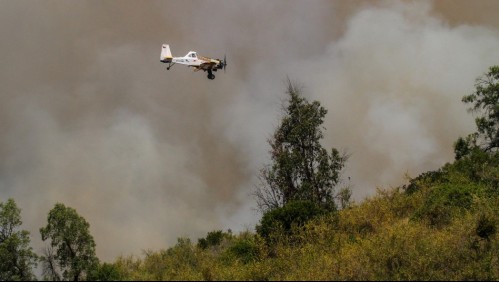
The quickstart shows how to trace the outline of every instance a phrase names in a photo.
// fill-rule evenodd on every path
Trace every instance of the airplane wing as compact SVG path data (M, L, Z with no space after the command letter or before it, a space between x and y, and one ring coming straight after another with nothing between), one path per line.
M213 69L216 65L216 63L214 62L207 62L205 63L204 63L200 65L199 64L199 68L206 71L206 70Z

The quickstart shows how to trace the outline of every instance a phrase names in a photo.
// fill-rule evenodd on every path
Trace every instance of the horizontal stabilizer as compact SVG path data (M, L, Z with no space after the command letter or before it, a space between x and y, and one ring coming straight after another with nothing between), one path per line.
M168 44L164 44L162 45L161 56L160 61L164 63L171 63L173 58L171 53L170 48Z

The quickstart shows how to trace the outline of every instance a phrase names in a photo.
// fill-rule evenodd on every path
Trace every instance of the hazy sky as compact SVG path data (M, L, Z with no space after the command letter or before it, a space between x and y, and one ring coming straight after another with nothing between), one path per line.
M0 2L0 202L13 197L22 210L23 227L31 232L32 244L36 252L41 253L40 227L45 225L48 212L58 201L74 208L90 223L100 259L110 261L119 255L140 254L142 250L171 247L181 235L195 240L216 229L252 230L259 219L252 193L259 170L269 161L267 140L279 122L287 77L303 86L303 94L310 100L318 100L327 110L324 145L351 153L344 175L357 201L375 193L376 188L405 184L404 173L413 177L424 171L436 169L453 160L452 142L474 130L473 116L467 112L460 98L474 90L474 80L499 62L499 1L291 1L124 1L64 1L6 0ZM177 64L169 72L159 60L162 43L169 43L174 56L182 56L192 49L201 55L221 58L227 54L227 73L217 72L215 80L208 80L205 74Z

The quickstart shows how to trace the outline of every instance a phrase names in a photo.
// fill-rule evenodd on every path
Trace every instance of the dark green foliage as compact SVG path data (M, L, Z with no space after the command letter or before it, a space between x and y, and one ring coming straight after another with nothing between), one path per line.
M273 233L282 232L287 235L291 234L293 228L303 226L308 221L313 218L326 213L327 211L311 201L296 201L288 203L282 207L274 209L265 213L260 221L260 225L256 226L256 230L259 235L267 240L270 240Z
M427 196L422 206L415 212L415 218L426 220L430 226L439 227L449 224L454 214L470 209L473 203L473 195L481 193L479 189L476 185L470 184L466 185L453 183L451 184L441 184L434 187Z
M122 280L121 274L118 267L117 268L114 264L108 263L105 263L101 264L89 273L87 280L92 281L117 281Z
M248 239L239 239L234 242L228 249L228 253L234 256L245 264L256 260L259 256L259 249L256 243Z
M466 137L467 138L459 137L458 139L454 144L455 160L459 160L468 155L475 149L479 147L476 145L476 141L478 136L475 132L475 134L471 134Z
M497 152L499 148L499 66L492 66L486 74L476 80L475 87L475 91L471 94L463 97L462 100L465 103L469 103L472 105L469 110L479 115L475 118L475 122L478 131L465 138L459 138L455 144L455 154L457 160L470 153L472 149L477 147L487 152Z
M426 187L432 185L444 183L448 182L447 174L441 170L437 170L435 171L428 171L410 180L408 185L404 185L403 188L407 194L411 194L415 192L420 190L422 187Z
M202 249L206 249L210 247L214 247L220 245L224 238L232 236L229 234L231 233L225 233L221 230L216 230L218 231L212 231L207 234L206 238L202 238L198 239L198 244L197 246Z
M55 252L43 257L45 263L45 267L52 267L49 271L53 277L62 277L64 279L77 281L83 279L98 266L98 259L95 253L95 242L89 231L89 223L72 208L67 207L58 202L53 209L49 212L47 226L40 229L42 240L50 239L51 245ZM52 266L58 265L59 270ZM56 264L49 264L52 262L56 262ZM62 275L57 273L62 271Z
M476 234L480 237L484 239L488 239L494 235L496 235L495 234L497 230L497 223L492 216L482 213L479 218L478 221L476 229Z
M200 238L199 237L197 246L202 249L204 250L208 248L209 246L207 240L204 238Z
M457 161L451 166L447 166L448 170L453 169L473 182L485 185L490 195L499 195L499 152L492 153L488 153L478 149L475 149L467 156Z
M222 231L220 230L216 230L218 231L213 231L208 233L206 239L208 246L215 246L220 244L224 236Z
M440 184L450 183L452 178L459 178L462 183L474 183L482 185L486 189L482 189L490 196L499 196L499 152L493 153L488 153L476 147L469 152L469 153L453 163L448 163L438 170L425 172L410 180L408 185L404 185L403 188L407 194L411 194L421 190L424 187L438 186Z
M289 202L304 200L313 202L331 210L335 209L334 196L334 188L340 180L340 173L348 157L339 153L334 147L330 153L321 146L320 141L323 137L322 124L327 111L316 101L311 103L299 95L301 91L288 80L288 90L289 100L282 119L272 138L268 141L271 147L271 156L272 164L262 169L260 174L261 184L255 194L259 208L263 212L283 206Z
M33 267L36 267L37 256L29 245L30 241L29 236L29 232L24 230L18 230L22 223L20 214L21 210L17 206L13 199L8 199L8 201L4 203L0 202L0 281L17 280L34 280Z

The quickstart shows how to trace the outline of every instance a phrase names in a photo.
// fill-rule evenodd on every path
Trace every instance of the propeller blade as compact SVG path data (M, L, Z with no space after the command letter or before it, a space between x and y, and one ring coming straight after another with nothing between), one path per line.
M226 70L227 62L226 58L226 54L224 54L224 61L223 65L224 73Z

